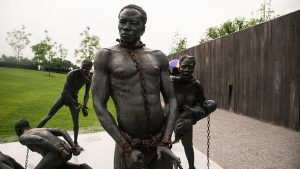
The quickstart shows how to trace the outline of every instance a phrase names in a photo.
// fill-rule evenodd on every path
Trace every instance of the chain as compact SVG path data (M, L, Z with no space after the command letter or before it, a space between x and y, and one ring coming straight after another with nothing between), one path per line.
M210 158L209 156L210 154L210 115L208 115L207 118L207 168L209 169L210 165L210 160L209 162Z
M152 136L152 131L150 115L150 110L149 103L147 97L146 87L145 80L142 67L138 60L137 60L136 56L132 51L128 50L128 52L131 58L135 64L137 71L138 71L141 84L142 89L142 93L144 104L145 109L147 117L147 131L150 137Z
M25 163L25 168L23 169L27 169L28 160L29 156L29 149L27 148L26 158Z

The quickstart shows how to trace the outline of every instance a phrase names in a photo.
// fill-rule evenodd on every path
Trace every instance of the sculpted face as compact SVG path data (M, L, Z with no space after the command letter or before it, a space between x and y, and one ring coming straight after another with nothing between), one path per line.
M192 74L194 71L195 64L194 64L193 60L186 58L180 65L179 69L181 74L181 78L184 79L190 79L192 76Z
M119 34L120 36L122 41L129 44L133 44L140 40L140 38L143 34L145 30L145 26L142 19L142 14L138 10L129 8L130 9L125 9L120 13L119 18L119 26L118 24Z

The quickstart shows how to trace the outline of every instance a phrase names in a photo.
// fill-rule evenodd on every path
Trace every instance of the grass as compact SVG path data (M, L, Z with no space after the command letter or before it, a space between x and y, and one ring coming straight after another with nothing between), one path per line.
M14 125L17 120L21 118L26 118L30 123L32 127L36 127L42 118L47 114L55 100L59 97L64 85L66 77L66 74L51 73L50 77L48 76L48 72L13 68L8 68L0 67L0 142L9 142L17 140L14 129ZM91 91L88 104L89 115L85 118L80 113L79 121L80 129L80 133L99 131L102 129L94 111L92 104ZM67 106L63 106L44 127L55 128L61 128L72 131L73 125L71 115ZM108 108L113 114L115 117L115 109L111 99L108 103ZM80 90L78 101L82 104L85 87Z

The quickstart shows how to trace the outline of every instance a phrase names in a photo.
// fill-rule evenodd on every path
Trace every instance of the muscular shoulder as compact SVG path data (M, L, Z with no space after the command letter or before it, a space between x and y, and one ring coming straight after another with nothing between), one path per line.
M147 48L145 48L145 52L150 53L154 58L155 56L155 59L159 62L162 67L167 68L168 68L168 61L167 57L163 52L159 50L155 50Z
M144 48L145 52L150 53L155 56L158 57L160 57L165 58L166 56L162 51L158 50L150 49L148 48Z
M94 67L95 71L96 71L101 68L101 69L106 68L107 68L110 63L113 51L113 49L111 48L103 48L99 50L96 55L94 62Z
M195 79L194 78L194 82L193 83L196 88L201 92L203 92L203 88L201 83L199 82L201 81L199 81Z
M97 53L96 55L96 59L100 57L105 57L109 55L111 55L111 54L113 50L112 48L101 48Z
M199 80L195 79L193 81L195 85L201 86L201 84Z
M79 73L80 70L78 69L74 69L76 70L73 70L69 72L68 72L67 76L71 76Z

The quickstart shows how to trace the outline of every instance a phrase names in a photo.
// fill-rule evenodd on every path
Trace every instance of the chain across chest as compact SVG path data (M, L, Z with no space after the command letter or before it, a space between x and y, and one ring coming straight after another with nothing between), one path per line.
M143 75L158 76L160 72L159 66L154 59L149 56L144 56L140 54L136 54L136 52L132 51L127 51L127 53L122 55L120 58L119 56L114 58L111 67L111 72L115 78L128 80L126 79L128 79L136 75L141 73L138 72L143 72ZM134 60L131 58L134 57Z

